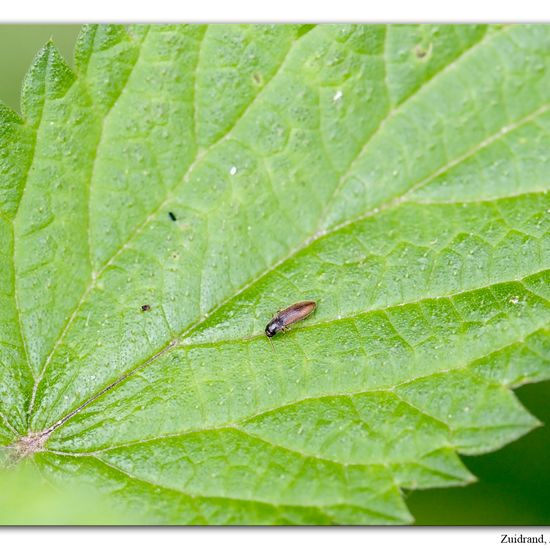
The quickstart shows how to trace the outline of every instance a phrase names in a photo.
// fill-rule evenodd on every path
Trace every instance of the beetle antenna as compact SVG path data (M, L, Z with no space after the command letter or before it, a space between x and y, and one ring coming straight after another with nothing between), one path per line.
M269 341L273 351L274 353L275 351L274 345L271 338L269 337L267 337L268 341Z

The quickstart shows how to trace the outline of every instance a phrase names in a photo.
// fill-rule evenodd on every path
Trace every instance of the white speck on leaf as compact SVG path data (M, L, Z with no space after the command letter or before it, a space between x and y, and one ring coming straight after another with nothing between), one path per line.
M232 176L236 175L237 171L237 167L236 166L232 166L230 170L230 175L232 175Z
M340 90L336 91L336 92L333 97L333 101L336 101L334 102L341 100L341 99L343 96L343 92Z

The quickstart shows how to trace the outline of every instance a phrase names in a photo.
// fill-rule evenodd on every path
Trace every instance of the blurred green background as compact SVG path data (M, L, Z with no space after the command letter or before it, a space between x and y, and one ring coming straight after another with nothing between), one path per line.
M463 457L465 464L479 478L479 482L466 487L412 492L406 499L417 524L432 525L451 524L456 525L511 524L520 525L531 524L550 525L550 406L549 402L550 382L522 387L517 392L518 397L531 412L544 423L543 427L534 431L500 451L478 457ZM76 25L0 25L0 100L19 112L19 96L22 79L33 58L42 45L51 38L67 61L72 65L72 51L80 27Z

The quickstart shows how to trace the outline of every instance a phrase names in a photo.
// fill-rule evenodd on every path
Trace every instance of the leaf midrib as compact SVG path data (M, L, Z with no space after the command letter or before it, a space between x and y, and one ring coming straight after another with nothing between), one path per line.
M495 280L483 285L463 288L458 291L434 296L426 296L400 303L388 304L383 306L348 312L337 319L329 319L317 322L311 322L292 331L310 331L322 327L338 325L357 319L363 316L378 313L386 314L390 310L395 310L404 307L418 305L428 301L447 300L452 303L456 297L484 290L491 290L496 286L515 283L520 284L528 295L547 301L544 297L534 292L523 283L528 279L543 274L550 270L550 265L537 271L527 273L518 278L507 278L499 280ZM262 330L262 333L245 338L224 339L201 342L191 342L185 345L185 339L192 336L192 332L178 339L178 343L169 349L189 349L215 347L224 344L230 344L253 341L266 338Z
M76 455L85 455L95 452L104 452L134 445L178 437L191 434L235 428L240 430L239 426L250 422L260 417L305 403L325 399L344 397L350 398L363 395L382 394L390 394L423 416L443 426L452 434L454 430L443 420L429 414L406 400L395 391L399 388L436 376L462 371L469 372L490 384L496 387L511 390L512 386L484 378L478 374L472 373L471 367L483 359L510 348L520 342L524 342L530 337L546 327L548 322L543 322L522 336L520 340L516 338L496 348L471 358L465 363L458 363L449 368L427 373L387 386L348 392L323 393L318 395L311 395L282 403L270 408L265 408L261 410L234 420L232 422L198 428L192 428L178 432L160 435L149 438L145 438L106 448L97 449L81 453L75 452L69 453ZM60 451L57 449L45 449L49 451ZM515 427L530 427L522 424Z

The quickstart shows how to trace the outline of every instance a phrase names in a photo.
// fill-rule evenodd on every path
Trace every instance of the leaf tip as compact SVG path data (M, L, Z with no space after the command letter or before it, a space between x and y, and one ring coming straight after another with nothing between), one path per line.
M45 99L55 99L63 96L74 82L75 75L63 58L51 38L50 38L38 52L24 78L21 96L21 112L31 125L36 125L40 119Z

